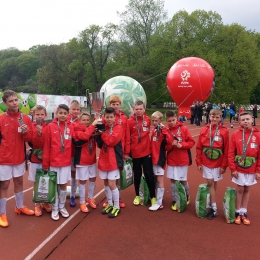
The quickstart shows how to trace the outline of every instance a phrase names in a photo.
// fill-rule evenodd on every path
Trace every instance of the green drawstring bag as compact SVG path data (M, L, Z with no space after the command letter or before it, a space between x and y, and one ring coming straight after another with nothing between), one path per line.
M36 181L34 189L34 193L33 202L38 203L49 203L53 204L55 203L57 187L57 173L53 171L44 171L44 169L37 169L36 172Z
M235 188L233 188L227 187L227 189L224 196L223 203L223 210L226 221L226 223L230 224L234 222L235 218L235 206L236 196L236 192Z
M195 203L196 213L199 218L203 218L206 217L207 214L210 207L210 194L209 189L207 185L208 184L200 184L198 188L198 193L197 191Z
M180 212L184 212L187 207L187 198L185 189L183 185L178 181L176 181L175 184L175 196L176 200L177 212L182 213Z
M124 164L123 169L120 173L120 190L124 190L125 189L133 184L133 175L132 164L132 160L130 157L127 161L124 160Z
M145 178L144 175L142 175L139 189L140 203L140 205L145 206L148 204L149 198L149 191L147 183Z

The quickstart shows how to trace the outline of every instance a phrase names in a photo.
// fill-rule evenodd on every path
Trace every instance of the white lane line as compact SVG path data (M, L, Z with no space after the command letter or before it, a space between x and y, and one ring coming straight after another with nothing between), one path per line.
M79 209L75 212L60 226L48 237L34 250L25 258L25 260L29 260L37 254L52 238L64 227L80 212L80 209ZM94 197L94 199L98 197L100 194L104 192L104 189L101 190L101 191L97 193Z
M15 196L12 196L6 199L7 201L11 199L15 198ZM29 188L23 191L24 192L26 192L34 188L32 187L30 188Z

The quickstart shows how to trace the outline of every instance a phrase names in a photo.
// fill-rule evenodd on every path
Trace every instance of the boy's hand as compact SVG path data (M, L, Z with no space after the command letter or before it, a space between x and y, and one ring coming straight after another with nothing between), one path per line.
M96 126L98 123L97 119L95 119L92 124L94 126Z
M123 159L126 160L130 159L129 158L129 156L125 154L124 156L123 154Z
M201 173L202 171L202 166L197 166L197 168Z
M161 123L160 122L160 127L163 128L165 128L165 125Z
M173 146L177 146L178 142L177 140L174 140L172 143Z
M224 174L225 173L225 169L221 168L220 169L220 174Z
M39 132L37 133L41 133L42 127L41 125L36 125L36 130Z
M23 124L20 128L22 129L22 133L24 133L28 132L29 128L26 124Z
M239 172L235 171L231 173L231 176L237 179L238 179L238 173Z
M255 175L255 179L258 180L260 179L260 173L256 173Z

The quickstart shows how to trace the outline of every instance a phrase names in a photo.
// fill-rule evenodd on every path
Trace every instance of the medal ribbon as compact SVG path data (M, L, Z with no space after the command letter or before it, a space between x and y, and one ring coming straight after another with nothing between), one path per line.
M136 124L136 125L138 133L138 143L141 143L142 137L141 138L141 134L142 128L141 130L140 130L138 122L138 119L136 115L135 114ZM142 127L143 129L144 123L144 116L142 116Z
M212 126L210 123L210 148L212 148L215 140L214 140L218 131L218 129L219 125L218 124L214 133L213 140L212 137Z
M243 148L242 157L243 161L246 157L246 151L252 136L253 130L253 128L252 128L246 144L245 143L245 131L243 127L242 138L242 150Z
M60 124L59 119L57 122L60 136L61 148L61 150L62 154L65 150L65 141L64 143L65 138L64 136L67 131L67 122L65 122L64 132L63 136L60 129Z
M113 128L114 124L113 123L110 127L109 132L109 134L110 136L113 132ZM104 148L104 152L107 152L107 146L105 143Z
M176 135L179 135L180 133L180 127L179 125L178 130L175 136L174 132L173 134L170 130L170 132L175 139L177 140L178 138Z

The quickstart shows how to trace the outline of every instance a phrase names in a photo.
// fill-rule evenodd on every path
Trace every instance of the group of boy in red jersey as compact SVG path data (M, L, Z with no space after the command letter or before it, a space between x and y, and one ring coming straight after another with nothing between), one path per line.
M95 184L98 168L100 177L104 182L104 187L107 199L103 206L102 214L107 214L109 218L116 218L125 204L121 199L119 180L124 161L131 155L133 162L135 196L133 204L137 206L140 202L139 186L142 174L144 174L149 190L151 201L150 211L155 211L163 208L164 184L163 177L166 168L166 177L171 180L170 185L172 197L171 210L177 210L176 201L175 182L180 181L184 186L187 197L187 204L190 204L189 185L187 179L188 167L192 162L190 149L194 146L195 142L188 129L183 123L178 121L176 113L170 110L166 112L166 119L167 127L162 123L163 115L157 111L152 114L151 119L145 114L145 104L141 101L136 101L133 108L133 115L128 119L120 109L121 101L118 96L110 96L110 107L106 107L102 119L105 126L104 130L98 130L99 120L95 119L91 124L91 117L87 112L80 113L80 104L76 101L72 101L70 108L63 104L58 106L55 119L48 125L43 121L47 115L45 107L37 105L34 109L33 114L35 121L31 122L28 116L23 114L19 110L19 101L16 93L10 90L6 90L3 95L3 102L9 108L0 118L0 226L5 227L9 225L6 212L6 204L7 192L10 181L13 177L16 203L15 212L21 214L41 216L43 210L50 212L52 220L58 220L60 215L66 218L70 216L65 207L68 180L71 184L70 206L76 206L75 194L78 180L80 210L85 213L89 211L86 201L91 208L96 208L94 197ZM217 182L222 179L222 175L229 165L233 182L237 184L236 209L235 224L251 225L247 215L247 208L249 197L249 187L254 184L260 176L260 135L258 129L252 126L253 121L251 113L243 112L239 115L240 128L233 133L230 142L228 129L220 124L222 114L219 109L211 109L210 114L210 122L201 130L196 147L196 163L199 171L203 172L203 177L207 179L210 192L211 208L207 215L208 220L218 215L216 200L216 194ZM32 149L29 173L29 180L35 183L35 175L38 168L57 172L57 189L56 200L54 204L43 203L35 203L34 211L27 208L23 203L23 176L25 172L24 156L25 142L29 143ZM96 145L100 150L98 162L96 156ZM88 180L88 194L86 197L86 184ZM151 121L154 127L150 132Z

